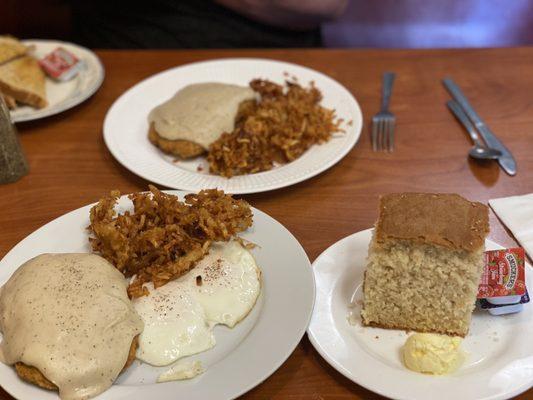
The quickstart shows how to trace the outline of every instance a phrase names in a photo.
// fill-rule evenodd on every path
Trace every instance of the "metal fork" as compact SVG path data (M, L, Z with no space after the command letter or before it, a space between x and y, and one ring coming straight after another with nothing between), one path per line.
M381 110L372 118L372 143L373 151L387 151L392 152L394 149L394 140L395 116L388 110L390 97L392 93L393 82L395 78L395 74L390 72L383 73L382 88L382 97Z

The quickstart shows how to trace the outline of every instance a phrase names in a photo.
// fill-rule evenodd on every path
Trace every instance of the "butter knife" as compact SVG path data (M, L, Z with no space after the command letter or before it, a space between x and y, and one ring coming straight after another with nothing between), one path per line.
M516 175L517 169L516 162L509 150L502 143L492 132L475 111L470 104L458 86L451 78L446 78L442 81L444 85L472 122L477 129L484 140L488 147L498 150L502 153L498 158L498 162L501 168L508 174L512 176Z

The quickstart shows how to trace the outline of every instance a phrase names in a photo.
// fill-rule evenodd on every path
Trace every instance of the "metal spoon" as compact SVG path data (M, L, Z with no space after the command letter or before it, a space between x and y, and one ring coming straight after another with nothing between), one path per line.
M474 142L474 146L469 150L469 156L473 158L478 159L487 160L496 159L502 155L500 151L486 146L482 143L478 134L475 128L470 121L467 116L457 102L451 100L446 103L448 107L465 128Z

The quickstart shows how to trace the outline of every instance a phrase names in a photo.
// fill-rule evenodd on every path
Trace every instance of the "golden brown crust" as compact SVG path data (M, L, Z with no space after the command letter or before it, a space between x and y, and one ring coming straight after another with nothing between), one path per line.
M0 64L5 63L24 54L28 51L28 47L24 45L19 41L15 38L10 36L0 36Z
M126 362L121 372L123 372L135 361L136 357L136 353L138 346L138 339L139 335L135 336L131 344Z
M196 157L204 153L205 149L201 146L193 142L185 140L169 140L162 137L158 134L152 122L149 129L148 137L151 143L162 150L163 152L177 156L181 158L186 159Z
M15 109L17 105L16 102L16 100L12 97L2 93L0 93L0 94L4 99L8 108L11 109Z
M48 105L47 100L33 93L28 93L27 91L16 88L5 83L0 80L0 90L9 96L17 100L18 102L32 106L39 109L46 107Z
M33 57L27 56L23 56L0 66L0 91L7 95L12 97L20 103L28 104L37 108L43 108L47 106L45 83L45 76L38 63Z
M378 328L394 330L403 330L409 332L415 331L421 333L430 333L446 335L451 336L465 337L469 332L461 332L450 330L438 330L422 329L418 329L414 330L412 327L408 327L400 325L392 324L381 324L376 322L372 322L366 323L363 318L361 323L365 326L375 327Z
M380 200L380 213L376 228L376 240L378 244L390 239L411 240L419 242L443 246L449 248L470 251L478 250L484 246L485 239L489 231L488 212L488 206L478 202L471 202L456 194L403 193L383 195Z
M17 362L15 365L15 369L20 378L28 382L38 386L45 389L52 390L58 390L57 386L49 380L35 367L27 365L21 362Z
M35 367L27 365L21 362L17 362L14 366L16 371L20 378L30 383L38 386L45 389L52 390L58 390L58 387L54 383L49 380ZM136 352L138 345L138 335L133 340L130 347L128 357L126 362L121 372L124 372L134 361L136 357Z

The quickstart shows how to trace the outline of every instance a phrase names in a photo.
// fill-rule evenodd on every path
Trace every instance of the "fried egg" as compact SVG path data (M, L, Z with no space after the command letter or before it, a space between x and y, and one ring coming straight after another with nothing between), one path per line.
M144 330L139 338L138 359L155 366L170 365L180 358L205 351L215 346L216 342L213 333L214 326L222 324L232 328L247 315L255 305L261 289L261 272L251 253L236 241L226 243L220 242L212 244L209 252L193 269L183 276L157 289L150 283L145 285L151 294L133 300L134 308L144 322Z

